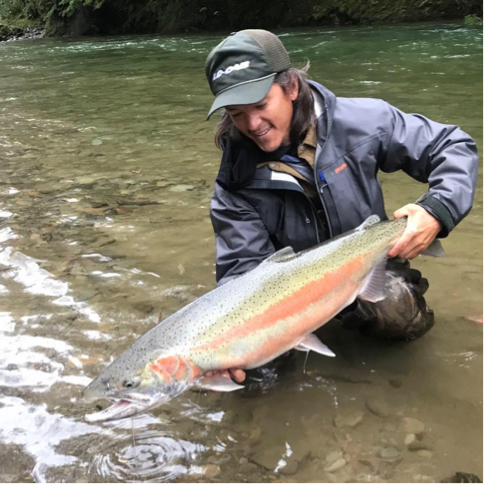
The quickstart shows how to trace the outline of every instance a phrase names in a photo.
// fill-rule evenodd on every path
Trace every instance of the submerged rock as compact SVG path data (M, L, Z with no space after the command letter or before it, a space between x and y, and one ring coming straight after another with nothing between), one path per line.
M412 433L410 433L406 435L404 439L404 444L408 446L409 445L416 440L416 435Z
M404 417L400 420L399 427L400 430L408 433L412 433L418 435L423 433L425 429L425 424L419 420L415 418L409 417Z
M380 450L379 454L381 458L388 460L392 460L397 459L402 456L401 455L400 453L396 448L392 447L385 447Z
M388 406L384 401L377 399L370 398L366 400L365 404L367 409L373 414L381 418L385 418L390 414Z
M340 450L337 450L330 452L326 455L325 459L327 464L330 465L332 464L343 457L343 452Z
M284 475L292 475L296 473L298 471L299 467L299 463L297 460L293 459L288 459L286 460L287 464L279 470L280 473Z
M194 190L195 187L192 185L177 185L170 188L169 191L174 192L181 192L190 191Z
M448 478L443 479L439 482L444 483L482 483L483 481L477 475L473 474L460 472L456 472L456 474L455 475Z
M358 411L353 413L345 415L339 415L334 418L334 425L337 427L349 427L353 428L360 424L363 420L364 414L360 411Z
M432 450L432 446L429 444L425 442L419 440L415 440L411 442L410 442L407 447L409 451Z
M398 379L388 379L389 383L393 388L398 389L402 386L402 381Z
M332 473L342 468L346 465L346 460L342 457L332 463L326 466L324 469L327 472Z

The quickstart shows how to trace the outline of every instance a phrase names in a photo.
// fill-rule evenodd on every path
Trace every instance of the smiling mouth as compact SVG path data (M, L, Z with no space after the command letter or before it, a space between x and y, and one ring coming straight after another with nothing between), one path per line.
M266 135L272 128L273 127L268 127L268 128L260 133L254 133L254 136L257 137L262 137Z

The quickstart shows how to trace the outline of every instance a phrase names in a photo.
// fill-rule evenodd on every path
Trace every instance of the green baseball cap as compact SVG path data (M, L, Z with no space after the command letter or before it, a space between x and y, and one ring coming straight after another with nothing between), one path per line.
M264 30L250 29L233 33L214 48L209 55L206 62L206 75L212 92L216 97L208 114L207 119L218 109L231 105L243 105L256 103L264 99L272 85L276 74L291 67L289 56L282 43L276 35Z

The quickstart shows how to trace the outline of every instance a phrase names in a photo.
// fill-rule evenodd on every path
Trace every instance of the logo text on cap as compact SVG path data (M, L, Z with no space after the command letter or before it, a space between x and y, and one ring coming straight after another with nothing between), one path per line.
M245 61L228 67L224 70L220 70L213 74L213 81L214 81L218 79L223 75L225 75L229 74L234 71L244 69L249 67L250 63L250 61Z

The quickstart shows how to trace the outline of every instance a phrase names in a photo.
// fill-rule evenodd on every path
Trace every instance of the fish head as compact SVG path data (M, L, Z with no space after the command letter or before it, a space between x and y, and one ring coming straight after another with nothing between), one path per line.
M190 385L187 378L176 379L152 359L146 359L138 364L131 364L121 355L83 390L82 397L87 400L110 399L114 404L102 411L85 416L88 422L115 420L133 416L165 403L180 393Z

